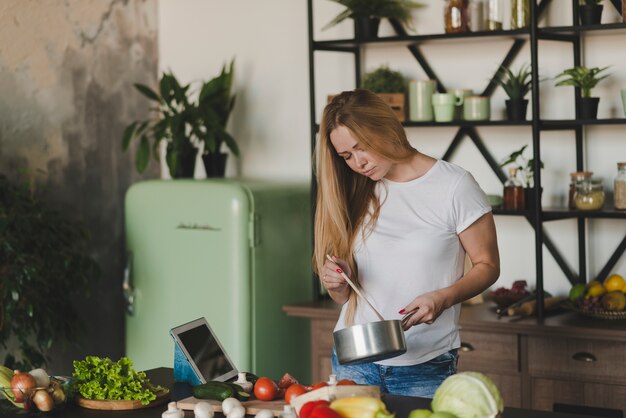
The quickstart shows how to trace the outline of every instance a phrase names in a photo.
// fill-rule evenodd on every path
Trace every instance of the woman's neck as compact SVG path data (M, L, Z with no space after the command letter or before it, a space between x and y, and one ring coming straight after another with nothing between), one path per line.
M433 167L437 160L427 155L417 152L409 161L394 164L391 170L387 174L385 178L391 181L398 182L406 182L414 180L424 175Z

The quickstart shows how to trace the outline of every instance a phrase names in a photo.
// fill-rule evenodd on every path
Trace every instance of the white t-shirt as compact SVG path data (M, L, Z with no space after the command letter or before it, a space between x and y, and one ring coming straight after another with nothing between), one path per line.
M463 231L491 209L485 194L470 173L458 166L439 159L429 171L421 177L411 181L398 183L384 179L377 183L377 193L383 203L375 227L364 241L359 236L355 245L355 258L358 265L360 284L363 292L385 319L401 319L400 310L421 294L450 286L463 276L465 252L457 235ZM441 314L433 324L419 324L406 331L407 352L400 356L376 363L391 366L403 366L423 363L451 349L459 347L458 322L460 305L455 305ZM355 324L379 321L377 317L365 302L359 302L355 317ZM342 309L335 331L345 327L346 303Z

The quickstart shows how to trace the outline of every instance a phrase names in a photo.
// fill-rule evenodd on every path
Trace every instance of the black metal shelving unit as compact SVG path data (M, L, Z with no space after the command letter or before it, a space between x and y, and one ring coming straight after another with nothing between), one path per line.
M469 44L488 38L503 38L512 40L512 45L500 64L509 66L526 43L530 44L530 58L533 83L531 92L532 116L530 120L521 122L502 120L472 122L462 121L444 122L417 122L407 121L402 124L408 128L431 127L454 127L458 129L441 159L449 160L463 139L468 137L503 184L506 180L506 175L484 144L476 129L477 127L508 126L531 128L535 170L534 207L521 211L493 210L494 215L524 217L534 229L535 238L537 308L537 318L543 318L543 246L549 251L560 268L572 284L586 282L586 220L591 219L626 219L626 213L613 210L604 210L588 212L556 208L542 208L540 199L541 181L540 159L541 151L541 132L553 130L572 130L575 134L576 158L576 170L584 171L584 127L592 125L626 125L626 118L587 120L582 119L564 120L544 120L540 118L539 72L539 41L553 41L571 43L573 51L573 65L582 65L581 46L583 37L617 33L626 40L626 23L619 23L585 26L578 25L578 0L572 0L573 26L539 27L537 22L552 0L531 1L531 23L529 28L513 30L488 31L448 34L442 33L410 36L397 21L389 21L398 35L365 40L345 39L315 41L313 27L313 0L307 0L308 4L311 147L313 152L319 127L316 122L315 81L314 52L321 51L353 54L356 86L361 84L361 52L363 48L390 48L407 47L429 79L437 80L437 91L446 92L445 86L432 69L419 47L425 43L465 42ZM579 263L577 273L569 266L543 227L543 223L565 219L577 219ZM607 276L626 250L626 236L624 238L596 277L602 279ZM491 96L497 86L494 75L480 95ZM621 11L621 0L610 0L615 8ZM319 286L314 284L315 297L320 298ZM315 196L316 185L313 177L312 197ZM576 116L580 112L576 106ZM576 88L575 95L580 93Z

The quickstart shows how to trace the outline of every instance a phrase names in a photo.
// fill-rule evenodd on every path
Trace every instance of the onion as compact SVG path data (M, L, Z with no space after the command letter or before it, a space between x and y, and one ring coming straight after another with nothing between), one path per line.
M29 374L35 379L37 388L38 387L42 387L46 388L48 387L50 383L50 379L47 372L44 369L38 368L30 371Z
M15 402L24 402L28 397L32 389L36 387L36 382L34 378L28 373L15 370L13 376L11 380L11 387L15 397Z
M51 411L54 407L54 401L52 397L46 390L42 389L38 389L35 393L32 399L33 404L41 411L46 412Z

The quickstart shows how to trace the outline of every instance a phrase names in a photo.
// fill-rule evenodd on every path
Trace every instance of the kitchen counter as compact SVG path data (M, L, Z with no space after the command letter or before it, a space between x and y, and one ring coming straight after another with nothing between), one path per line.
M61 416L65 418L96 418L100 417L131 418L159 418L167 408L166 403L154 407L132 411L98 411L81 408L75 405L68 405L64 408L47 414L20 414L15 416ZM190 396L191 392L190 386L185 383L173 383L173 368L159 368L146 371L147 375L153 383L161 385L170 389L174 401ZM430 404L430 399L390 395L383 398L389 410L395 412L397 418L406 418L411 410L419 408L428 408ZM502 418L590 418L587 416L536 411L514 408L506 408ZM193 411L185 411L185 417L194 417ZM223 417L219 412L216 416Z

